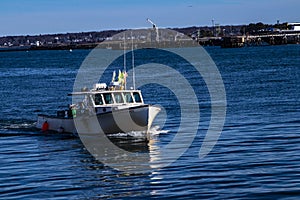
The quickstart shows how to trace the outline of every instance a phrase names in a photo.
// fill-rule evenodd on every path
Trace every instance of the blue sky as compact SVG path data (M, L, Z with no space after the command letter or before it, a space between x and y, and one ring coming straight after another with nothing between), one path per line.
M300 22L300 0L212 0L113 0L11 0L0 0L0 36L9 35L32 35L50 33L83 32L88 31L96 31L112 29L135 28L148 27L150 26L145 18L150 18L160 27L166 28L171 27L204 26L212 24L212 18L217 24L225 25L248 24L252 22L275 23L278 19L281 22Z

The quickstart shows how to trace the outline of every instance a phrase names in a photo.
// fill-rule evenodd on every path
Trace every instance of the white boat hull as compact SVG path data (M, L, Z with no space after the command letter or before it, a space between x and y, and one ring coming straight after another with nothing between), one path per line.
M38 115L38 119L37 121L36 128L41 129L42 129L43 125L46 122L46 120L49 125L48 130L52 131L70 133L77 133L74 123L74 122L73 118L63 118L54 116L42 115Z
M150 129L154 119L159 112L160 112L160 108L156 106L146 105L141 105L143 106L134 107L127 109L118 110L110 112L99 114L95 117L86 115L82 116L79 115L75 118L68 118L58 117L43 115L39 115L36 127L41 130L46 120L49 125L48 130L60 132L73 133L73 134L84 133L106 133L104 134L121 133L135 131L147 131Z

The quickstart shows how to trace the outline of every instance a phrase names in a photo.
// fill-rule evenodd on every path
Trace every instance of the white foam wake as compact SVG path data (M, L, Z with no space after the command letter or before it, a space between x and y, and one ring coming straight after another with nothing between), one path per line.
M130 131L132 132L122 133L109 134L106 136L113 137L129 137L142 138L147 137L147 132L145 131ZM150 128L149 132L150 136L157 136L161 134L164 134L169 133L169 130L161 130L159 126L154 126Z

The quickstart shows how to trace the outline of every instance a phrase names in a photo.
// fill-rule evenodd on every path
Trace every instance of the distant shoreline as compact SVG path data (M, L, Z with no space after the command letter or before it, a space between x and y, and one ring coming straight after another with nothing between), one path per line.
M220 25L200 27L195 26L183 28L170 28L170 29L181 33L196 41L203 46L219 46L227 48L231 48L247 46L265 45L266 42L270 45L296 44L300 44L300 30L293 31L291 24L285 23L272 25L260 23L245 25L230 25L220 26ZM6 36L0 37L0 52L15 51L47 50L49 50L93 49L99 44L106 40L110 40L111 37L126 30L107 30L105 31L98 31L74 33L66 33L52 34L36 35Z
M23 46L5 47L0 47L0 52L4 52L19 51L27 51L44 50L65 50L82 49L91 49L95 48L98 44L77 44L73 45L66 45L48 46Z

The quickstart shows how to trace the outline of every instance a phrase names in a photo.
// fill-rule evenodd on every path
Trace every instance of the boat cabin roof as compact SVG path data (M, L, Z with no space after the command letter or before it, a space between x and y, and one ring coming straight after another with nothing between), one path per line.
M119 92L126 93L135 93L133 92L141 93L141 91L139 90L91 90L91 91L75 92L68 94L68 96L84 95L102 94L109 93L121 93Z

